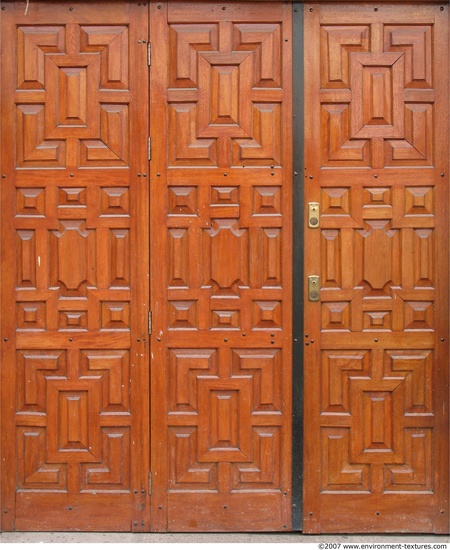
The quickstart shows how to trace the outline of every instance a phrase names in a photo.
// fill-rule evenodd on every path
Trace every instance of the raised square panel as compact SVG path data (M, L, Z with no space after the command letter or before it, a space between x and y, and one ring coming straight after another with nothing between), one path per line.
M198 210L197 187L189 186L171 186L168 188L169 198L169 215L186 216L198 216Z
M405 217L412 216L433 216L435 212L434 207L434 187L405 187Z
M128 187L102 187L100 190L100 216L130 216L129 203L129 197L130 193Z
M59 330L66 331L71 331L88 330L88 311L65 311L59 311Z
M430 331L434 329L434 303L426 301L405 301L404 308L404 314L405 330L417 330L421 331L426 330Z
M22 331L44 331L46 327L46 302L17 302L17 330Z
M45 203L46 197L44 188L18 188L16 191L16 215L20 217L45 217Z
M228 310L224 311L214 310L211 313L211 329L226 329L228 330L233 329L238 330L240 326L240 312L238 311Z
M253 215L281 215L281 186L269 187L255 186L253 189Z
M351 216L351 188L347 187L329 188L321 187L321 215L328 216Z
M130 306L129 302L111 302L101 302L101 330L130 330Z
M364 187L363 190L363 207L370 207L391 206L391 189L382 187Z
M211 206L222 206L226 205L233 206L239 206L239 187L220 187L216 186L211 188Z
M382 331L383 330L392 330L392 311L376 311L364 311L363 318L363 322L364 330Z
M322 329L326 331L350 331L350 325L351 315L349 302L322 302Z
M281 302L277 301L266 301L258 300L253 302L253 327L256 329L265 329L269 330L282 328L281 327L282 309Z
M198 314L198 305L196 300L176 300L168 302L169 312L169 329L198 329L198 322L197 318Z
M86 192L86 188L59 188L59 196L58 207L80 207L86 206L86 198L87 194Z

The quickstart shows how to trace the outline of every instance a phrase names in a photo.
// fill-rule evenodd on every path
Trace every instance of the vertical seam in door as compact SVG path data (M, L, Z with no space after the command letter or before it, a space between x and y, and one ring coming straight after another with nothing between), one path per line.
M303 91L304 75L304 54L303 31L304 21L303 12L304 6L296 1L293 5L293 130L293 248L293 420L292 461L292 530L302 530L303 455L303 306L303 221L304 216L303 211L304 131L303 127L304 95Z

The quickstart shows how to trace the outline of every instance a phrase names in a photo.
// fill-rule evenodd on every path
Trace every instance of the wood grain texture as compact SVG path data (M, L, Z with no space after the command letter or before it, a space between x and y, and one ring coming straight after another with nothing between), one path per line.
M145 510L149 467L148 346L146 339L148 300L148 188L139 176L147 171L148 102L140 103L140 95L148 95L147 47L133 38L148 36L147 9L126 3L79 3L70 9L66 4L42 3L31 5L25 18L22 4L6 3L2 12L2 57L2 138L9 145L2 148L3 191L2 196L2 360L2 454L7 466L2 469L3 530L142 530L150 528Z
M320 229L305 229L305 273L321 275L321 300L316 303L305 301L305 387L318 390L305 392L305 475L304 528L306 532L448 532L448 368L448 297L448 186L447 7L384 5L375 11L367 5L305 5L305 40L311 55L306 55L305 200L321 202Z
M153 152L151 166L152 204L151 216L154 329L152 379L152 529L162 531L245 530L286 530L290 528L290 446L291 382L290 378L291 300L290 248L291 230L291 142L290 119L291 7L278 3L257 4L232 2L225 5L169 2L151 6L151 35L160 37L152 43L151 100Z

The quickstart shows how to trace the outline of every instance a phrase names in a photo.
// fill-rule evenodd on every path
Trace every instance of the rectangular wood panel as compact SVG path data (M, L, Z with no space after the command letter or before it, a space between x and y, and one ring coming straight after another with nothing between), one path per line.
M2 431L2 528L6 530L141 530L149 528L144 506L148 501L148 362L146 335L148 299L148 225L146 172L147 158L147 48L137 40L148 36L148 8L126 3L31 3L25 16L23 2L2 4Z
M154 315L152 382L152 529L177 531L234 530L281 530L290 528L291 406L291 126L291 7L280 3L196 3L160 2L151 6L152 63L151 74L152 150L151 177L152 308Z
M305 227L305 275L320 275L320 302L310 302L305 294L305 483L304 528L306 532L448 532L448 208L448 8L439 6L345 5L305 5L306 82L305 127L305 202L320 202L320 227Z

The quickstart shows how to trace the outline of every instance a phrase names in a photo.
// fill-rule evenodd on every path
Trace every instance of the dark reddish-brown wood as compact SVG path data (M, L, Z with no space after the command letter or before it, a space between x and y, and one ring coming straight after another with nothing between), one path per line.
M137 43L148 36L148 8L125 2L79 3L31 2L26 16L24 3L5 3L2 8L2 376L2 528L6 530L144 530L148 528L149 425L147 327L148 295L148 219L147 197L148 75L146 43Z
M305 185L306 202L320 202L320 228L305 228L305 274L321 276L320 302L310 302L305 294L305 483L304 526L305 532L448 532L448 442L448 110L448 8L437 6L354 5L305 5L306 80L305 131L306 140Z
M179 531L244 530L286 530L290 528L291 410L291 73L291 6L281 3L160 3L150 6L152 46L151 92L152 163L151 176L152 309L154 313L152 384L152 529Z

